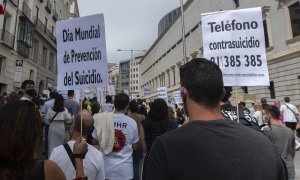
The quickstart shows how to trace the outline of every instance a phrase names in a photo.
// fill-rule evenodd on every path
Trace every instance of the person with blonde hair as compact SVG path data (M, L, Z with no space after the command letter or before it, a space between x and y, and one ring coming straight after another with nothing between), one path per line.
M254 102L254 112L253 116L257 121L259 125L260 126L264 124L264 116L265 114L261 104L256 102L255 104Z

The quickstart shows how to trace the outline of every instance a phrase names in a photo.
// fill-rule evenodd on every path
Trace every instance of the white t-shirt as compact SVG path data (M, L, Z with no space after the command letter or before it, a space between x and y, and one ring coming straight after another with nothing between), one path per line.
M90 145L88 145L88 151L83 161L84 171L85 175L87 176L89 180L103 180L105 179L104 166L104 162L102 153L97 149ZM67 179L68 180L72 180L76 177L76 172L68 155L63 145L60 145L53 150L49 159L57 163L64 173ZM68 144L72 151L75 141L69 141Z
M103 112L113 112L115 109L114 105L110 103L105 103L101 104L102 113Z
M262 111L255 111L253 115L253 116L257 121L259 125L262 125L263 123L263 118Z
M283 112L283 121L286 122L297 122L296 118L295 117L294 113L296 113L296 115L299 113L296 107L293 105L289 103L284 103L286 104L282 104L280 108L280 111Z
M71 123L72 119L71 120L71 115L65 107L65 111L61 112L58 113L54 119L54 121L65 121L67 123ZM49 122L50 122L56 113L52 108L50 108L47 113L46 118Z
M115 139L115 142L113 150L110 154L104 155L105 169L106 179L113 179L124 180L133 179L133 167L132 154L133 152L132 145L138 142L139 140L138 130L137 125L135 121L129 117L123 114L114 114Z

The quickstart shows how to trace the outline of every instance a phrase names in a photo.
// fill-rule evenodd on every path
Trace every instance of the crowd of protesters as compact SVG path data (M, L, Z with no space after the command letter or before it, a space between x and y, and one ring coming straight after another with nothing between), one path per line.
M68 90L68 97L64 99L62 95L54 92L50 93L47 100L36 92L34 82L28 79L22 83L22 90L18 93L3 94L0 98L0 179L93 179L97 180L112 179L160 180L175 179L231 179L235 180L246 179L264 180L269 179L286 179L293 180L295 176L294 159L296 150L300 149L300 144L296 139L299 111L290 101L290 97L285 97L283 103L277 100L270 106L264 97L260 102L240 102L238 108L230 102L232 87L223 87L222 73L218 66L205 59L193 59L180 68L181 92L183 103L172 106L164 100L159 98L152 101L139 99L135 100L130 100L128 95L122 93L115 96L106 96L105 102L101 103L97 98L83 98L81 103L74 101L74 90ZM195 77L190 79L191 73Z

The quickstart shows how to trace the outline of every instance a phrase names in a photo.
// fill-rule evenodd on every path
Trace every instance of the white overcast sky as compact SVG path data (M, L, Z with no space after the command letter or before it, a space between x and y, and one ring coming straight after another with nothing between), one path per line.
M158 37L158 24L161 18L169 12L180 6L180 0L78 0L80 16L85 16L99 13L103 13L105 20L106 42L108 62L112 62L117 63L121 60L128 59L130 58L130 52L118 52L117 49L125 49L148 50Z

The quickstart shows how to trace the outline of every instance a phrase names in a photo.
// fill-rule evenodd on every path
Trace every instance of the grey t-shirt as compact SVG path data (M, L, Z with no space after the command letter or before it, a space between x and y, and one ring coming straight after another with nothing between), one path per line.
M272 142L286 164L289 176L295 174L294 166L294 162L293 158L290 153L291 151L295 146L295 139L294 134L291 129L288 128L282 125L271 125L271 127L265 131L265 133L269 138Z
M66 107L71 114L72 115L76 116L76 115L79 111L79 103L74 100L70 99L66 99L64 102L65 109Z

